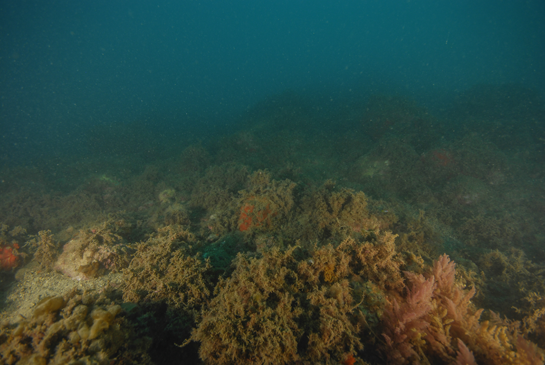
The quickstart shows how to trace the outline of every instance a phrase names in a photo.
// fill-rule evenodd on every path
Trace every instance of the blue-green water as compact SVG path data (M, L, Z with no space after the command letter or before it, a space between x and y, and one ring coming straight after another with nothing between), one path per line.
M98 1L39 1L5 2L0 5L0 110L2 163L27 163L41 157L85 154L89 152L83 136L89 128L100 124L112 125L139 122L147 124L158 136L167 135L163 143L174 143L185 132L207 135L224 132L247 108L270 96L290 89L320 100L341 104L380 91L395 91L423 101L428 106L441 108L446 99L477 84L520 83L543 91L545 54L545 5L540 1L342 1L282 1L160 1L156 2Z

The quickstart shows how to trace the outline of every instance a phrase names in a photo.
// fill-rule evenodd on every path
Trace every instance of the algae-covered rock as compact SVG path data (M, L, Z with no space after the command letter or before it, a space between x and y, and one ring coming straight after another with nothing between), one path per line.
M119 254L118 250L113 247L103 246L92 246L82 238L75 238L63 246L63 251L54 265L54 269L76 280L85 280L98 277L107 272L109 268L113 267L114 262Z
M201 259L198 255L191 255L188 248L189 244L194 243L195 237L181 227L167 227L154 234L145 242L139 244L133 259L128 268L123 270L123 279L125 283L123 290L123 299L128 302L136 303L147 302L163 302L177 309L182 308L189 316L194 316L211 295L212 286L206 274L210 268L210 264Z
M220 281L216 289L217 294L205 310L201 321L192 336L193 340L201 342L199 353L202 360L209 364L260 363L286 364L293 363L320 363L324 358L329 363L340 363L364 347L360 336L368 325L364 315L381 304L380 289L373 284L360 284L366 280L365 276L373 269L363 270L365 252L375 258L377 263L397 269L396 259L382 254L380 247L348 240L337 248L332 246L316 247L313 252L307 253L295 247L284 250L275 247L263 253L263 257L257 259L240 253L235 261L236 269L228 279ZM389 271L385 267L383 275L393 283L400 279L398 272ZM369 274L369 279L376 280L375 276ZM372 294L373 287L378 292ZM376 324L378 318L372 317Z
M0 364L88 364L107 365L112 363L133 364L152 364L147 352L151 340L147 338L138 338L131 324L123 318L121 306L116 304L109 299L109 292L99 293L81 293L74 289L63 296L48 298L39 303L30 319L21 321L12 328L4 326L0 331Z
M47 298L41 301L35 309L33 315L35 317L42 316L40 315L51 313L57 311L61 309L65 306L65 302L63 298L59 296L57 297Z
M111 271L116 272L129 265L132 252L130 245L125 244L122 237L114 231L119 227L123 228L122 222L110 229L110 222L106 221L102 226L88 230L82 230L78 235L63 246L63 250L54 265L54 269L76 280L86 280L98 277Z

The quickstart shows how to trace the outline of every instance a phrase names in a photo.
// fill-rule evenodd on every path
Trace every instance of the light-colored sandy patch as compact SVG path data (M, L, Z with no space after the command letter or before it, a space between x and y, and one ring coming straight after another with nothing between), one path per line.
M7 320L11 323L15 323L21 320L21 316L27 318L31 317L34 308L39 301L46 297L62 295L75 287L81 290L101 290L109 285L116 286L120 286L122 279L122 274L118 273L105 275L95 279L76 281L57 272L40 272L37 263L31 262L16 273L16 280L6 294L7 303L0 313L0 321L3 322Z

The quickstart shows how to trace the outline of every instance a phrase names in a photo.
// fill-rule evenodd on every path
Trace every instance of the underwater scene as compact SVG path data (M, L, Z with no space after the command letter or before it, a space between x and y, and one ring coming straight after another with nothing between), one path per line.
M194 364L489 365L545 364L545 4L540 1L437 2L433 1L279 1L95 2L29 0L0 6L0 364L71 365Z

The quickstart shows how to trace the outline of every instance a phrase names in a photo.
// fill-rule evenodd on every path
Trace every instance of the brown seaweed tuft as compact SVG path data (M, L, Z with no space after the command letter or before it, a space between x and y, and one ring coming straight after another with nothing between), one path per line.
M123 299L128 302L136 303L163 302L176 309L182 310L193 318L198 315L200 309L209 299L212 289L212 285L207 275L210 266L209 262L204 262L197 256L191 256L188 251L188 245L194 241L194 237L181 227L172 227L168 226L159 230L146 241L138 244L136 252L128 268L123 270L123 279L125 284L123 290Z

